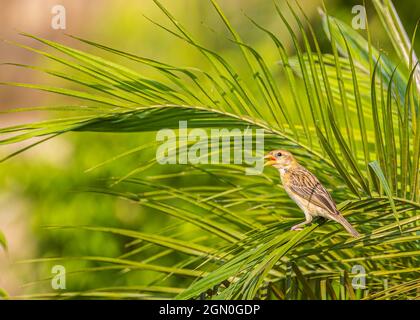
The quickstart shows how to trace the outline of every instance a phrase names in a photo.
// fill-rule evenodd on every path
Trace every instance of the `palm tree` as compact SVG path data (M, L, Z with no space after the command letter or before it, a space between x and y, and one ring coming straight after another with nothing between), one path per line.
M278 36L249 17L251 23L270 41L277 52L283 72L280 78L273 75L270 65L253 46L244 42L215 0L210 1L245 61L246 74L231 64L225 57L197 42L189 32L158 0L153 0L170 22L171 28L151 21L197 50L209 64L210 70L176 66L117 50L95 42L75 37L79 41L121 59L128 59L155 71L159 75L152 79L122 65L92 54L29 34L23 34L52 49L53 53L19 45L72 70L66 73L53 70L42 70L49 74L77 85L78 89L21 83L6 83L10 85L31 88L77 98L80 102L67 108L71 116L1 129L1 144L10 144L37 137L43 138L6 158L8 159L44 141L68 132L155 132L163 128L177 129L180 121L188 121L188 128L264 129L264 149L289 148L330 190L340 210L363 236L352 240L336 223L318 221L298 233L289 228L303 216L281 188L276 171L268 169L261 175L244 175L245 166L232 164L207 165L195 164L173 166L166 174L144 174L145 170L158 166L155 158L132 169L127 175L113 179L109 188L97 188L93 191L133 201L151 212L159 211L179 221L173 228L152 234L117 228L91 226L61 227L108 233L129 238L138 246L123 256L114 258L100 256L78 257L81 261L96 262L96 266L80 270L81 274L103 270L148 270L163 275L146 286L99 288L89 291L63 293L65 297L82 296L116 298L146 298L159 297L183 299L209 298L232 299L408 299L416 297L420 284L418 273L420 191L419 187L420 117L418 106L420 75L413 46L415 35L409 40L391 0L373 0L376 11L400 60L399 64L373 46L368 24L363 36L345 23L327 13L326 8L320 10L323 26L331 45L330 53L321 52L316 33L299 4L286 6L294 21L289 21L276 3L274 8L293 42L295 55L290 57ZM153 141L106 161L102 165L157 146ZM188 176L194 183L174 188L173 181ZM70 258L42 258L30 262L56 261ZM136 252L150 252L147 259L136 259ZM28 110L55 110L55 107L36 107ZM41 293L31 297L49 297L57 294ZM164 257L171 257L176 263L169 266ZM361 270L365 271L366 289L363 285ZM299 33L295 32L290 23L297 23ZM234 146L215 146L221 149ZM384 287L384 278L390 283Z

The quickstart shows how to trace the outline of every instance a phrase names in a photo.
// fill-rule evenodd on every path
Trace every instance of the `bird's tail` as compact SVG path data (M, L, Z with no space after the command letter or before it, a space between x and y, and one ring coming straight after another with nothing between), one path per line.
M360 237L360 235L356 229L354 229L354 227L341 215L337 215L339 216L335 216L336 221L340 223L354 238Z

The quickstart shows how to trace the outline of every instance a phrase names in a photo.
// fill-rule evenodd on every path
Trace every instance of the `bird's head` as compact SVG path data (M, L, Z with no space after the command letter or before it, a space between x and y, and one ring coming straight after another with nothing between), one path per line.
M278 169L287 168L295 164L297 162L296 161L291 153L287 151L283 150L274 150L270 152L263 158L267 159L266 164L265 162L264 166L272 166Z

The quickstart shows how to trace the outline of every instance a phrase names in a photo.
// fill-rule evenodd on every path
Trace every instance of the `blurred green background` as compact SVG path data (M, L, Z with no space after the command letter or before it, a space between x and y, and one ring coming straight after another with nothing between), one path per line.
M1 164L0 171L0 229L4 232L9 244L8 253L0 249L0 286L13 296L39 291L39 285L50 291L48 281L28 286L32 282L48 278L51 274L49 265L15 264L20 259L99 255L116 257L128 251L127 239L94 232L67 230L47 230L43 226L60 225L89 225L117 227L148 232L160 232L172 222L167 217L124 200L86 191L90 187L103 185L105 179L123 176L133 168L154 156L153 151L138 153L89 172L85 171L101 162L154 139L154 134L114 134L72 133L53 139ZM51 9L55 1L1 0L0 23L0 38L38 46L17 34L22 31L82 48L80 43L69 39L65 34L72 34L104 44L114 48L180 66L197 66L206 70L206 63L196 51L150 22L147 17L164 24L167 22L152 0L135 1L67 0L59 2L67 9L66 30L52 30L51 25ZM291 53L291 43L279 18L274 12L272 0L218 0L221 6L243 38L257 49L267 58L274 73L279 75L278 56L271 43L251 24L246 15L250 16L280 37ZM237 63L238 51L229 40L225 29L208 1L200 0L164 0L163 4L191 30L196 39ZM0 86L0 109L20 107L51 105L63 105L71 99L26 89ZM68 277L67 288L73 290L109 285L140 284L156 275L144 271L125 274L119 271L110 279L109 274L97 272L83 277ZM24 63L48 68L50 62L12 44L0 42L0 62ZM50 84L58 82L39 73L10 66L0 66L0 81L15 81ZM413 32L420 9L413 1L397 1L395 5L408 32ZM329 13L351 24L351 8L361 1L325 1ZM0 126L43 119L48 116L41 112L6 114L0 116ZM385 41L381 26L367 0L367 10L376 47L390 52L392 48L382 45ZM299 1L315 26L319 21L317 10L321 1ZM0 148L0 156L3 157L24 146L20 144ZM323 51L329 51L330 47L320 26L317 28ZM118 61L141 72L148 72L132 62ZM189 178L174 181L174 186L190 184ZM73 270L73 264L66 262L67 271ZM162 166L156 169L166 173L169 168Z

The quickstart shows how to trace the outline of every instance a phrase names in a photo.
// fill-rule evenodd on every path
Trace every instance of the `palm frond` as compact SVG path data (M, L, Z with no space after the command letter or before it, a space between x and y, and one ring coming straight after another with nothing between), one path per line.
M281 147L289 149L330 188L340 210L363 235L357 239L350 239L340 225L320 220L298 233L289 230L300 212L283 191L274 170L258 176L244 175L245 167L237 164L197 164L175 165L166 171L157 173L158 161L154 158L127 170L125 175L110 180L108 186L87 188L90 192L133 202L149 214L162 214L173 228L155 234L120 228L96 226L60 226L59 231L103 233L130 241L119 257L83 256L31 259L25 263L77 262L71 274L75 276L105 272L123 277L135 272L152 272L154 276L148 283L121 287L112 283L92 290L68 292L64 294L40 293L20 298L64 298L85 297L150 299L160 297L181 299L202 298L231 299L252 299L264 297L279 299L350 299L413 298L418 285L419 197L420 117L416 90L412 90L412 82L417 76L417 65L413 57L405 70L371 45L369 33L368 40L341 21L323 11L320 16L333 52L323 54L308 17L298 18L303 9L287 5L293 20L299 26L296 32L279 5L274 6L292 41L296 54L289 57L282 40L251 17L250 22L270 39L278 52L285 78L279 80L270 69L276 62L266 60L260 52L241 37L215 0L211 3L245 63L239 65L195 40L188 30L159 1L154 0L171 27L152 21L156 25L198 51L210 65L210 71L194 67L180 67L118 50L92 41L74 37L81 44L136 63L157 73L156 79L96 55L32 35L22 34L47 47L48 51L15 44L57 64L57 70L21 64L13 65L50 75L55 79L68 81L70 87L9 82L3 84L62 95L72 100L71 107L57 107L67 116L2 128L0 144L5 145L35 138L46 139L69 132L153 133L163 128L178 129L180 121L187 121L189 128L208 130L215 128L264 130L264 148L269 150ZM154 142L135 147L102 162L88 171L97 170L113 162L156 147ZM354 264L365 266L369 282L369 294L352 286ZM224 147L212 142L201 156L208 157L215 151L234 150L235 146L230 140ZM173 181L181 182L190 177L190 185L174 187ZM384 276L395 284L384 290L382 283ZM9 159L41 142L37 142L4 159ZM46 106L26 110L49 110ZM239 71L245 66L251 75ZM0 232L0 246L6 244ZM416 56L410 45L411 57Z

